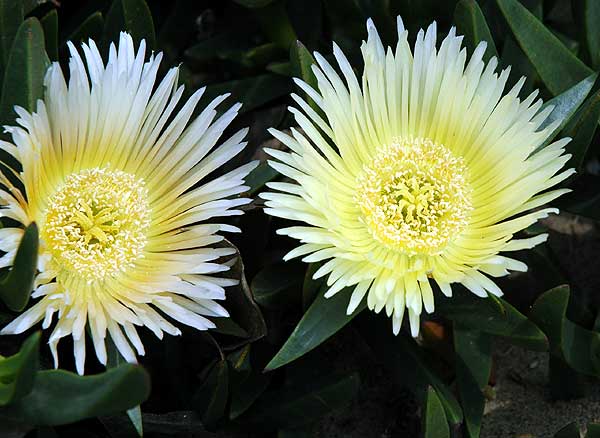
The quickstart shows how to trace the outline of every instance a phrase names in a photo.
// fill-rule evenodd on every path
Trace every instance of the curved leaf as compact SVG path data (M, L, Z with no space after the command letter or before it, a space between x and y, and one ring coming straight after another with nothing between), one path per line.
M141 367L130 364L124 364L100 374L85 377L61 370L41 371L37 373L33 390L19 401L0 411L0 418L7 418L27 424L36 425L57 425L71 423L87 418L99 416L116 414L136 406L148 398L150 391L150 383L148 374Z
M593 139L598 123L600 116L600 90L591 95L573 117L564 130L564 135L572 138L572 141L566 146L566 150L573 155L568 164L578 169L582 168L589 147Z
M492 57L498 58L498 53L493 39L483 13L475 0L460 0L456 6L454 14L454 20L459 33L463 34L465 38L465 44L471 54L480 42L484 41L488 44L484 55L484 59L487 63Z
M473 330L465 329L455 322L453 334L455 351L457 385L465 419L467 436L471 438L479 437L485 404L485 399L483 391L488 382L491 368L492 340L489 335Z
M0 0L0 82L2 79L7 65L10 52L14 39L19 27L23 21L24 16L23 5L22 1L6 0Z
M0 283L0 298L10 310L21 312L26 306L32 293L37 266L39 240L37 227L35 223L31 223L25 230L14 260L12 268L8 275Z
M586 49L592 66L597 70L600 66L600 27L597 25L600 20L600 3L596 0L572 0L573 14Z
M335 374L314 380L309 383L303 382L286 386L280 389L269 391L241 417L240 421L258 425L264 425L270 428L293 428L311 423L331 411L347 404L356 396L360 385L360 379L358 373L350 374Z
M21 24L14 39L6 67L2 88L2 97L0 101L0 121L4 124L13 125L16 115L13 109L16 104L30 111L34 111L37 100L43 96L43 81L49 62L45 51L44 34L40 22L35 18L29 18Z
M214 425L217 421L223 417L229 394L229 369L227 360L220 360L211 368L205 381L196 393L194 397L196 404L196 411L201 414L202 422L208 426Z
M543 351L548 350L548 342L543 332L524 315L503 299L492 296L482 299L461 288L453 288L453 297L436 296L436 312L453 321L459 322L462 326L505 338L512 343L534 350Z
M144 0L114 0L106 16L104 24L104 47L107 48L111 42L118 42L120 31L126 31L130 33L135 43L139 43L142 39L146 39L146 44L149 49L156 48L156 40L153 19L149 8Z
M19 353L7 358L0 358L0 406L4 406L27 395L33 388L35 378L38 368L40 333L38 332L28 338L23 344Z
M559 357L564 358L568 365L578 372L589 375L600 376L600 333L591 331L577 325L566 318L567 307L569 300L569 286L559 286L548 291L541 295L534 304L530 316L546 334L550 342L551 352Z
M594 72L580 60L548 29L530 12L516 0L497 0L498 5L520 46L534 66L541 79L552 94L557 95L592 74Z
M560 121L559 126L549 135L548 140L544 143L543 147L551 142L558 132L560 132L571 119L578 109L583 103L593 87L598 75L594 73L559 95L544 103L540 111L549 106L554 106L553 110L539 128L540 130L545 128L555 121Z
M423 434L424 438L450 438L450 433L448 423L443 406L434 388L430 387L427 390L427 394L425 400L422 419L423 423Z
M46 50L50 60L54 61L58 61L58 15L55 9L53 9L40 20L42 26L44 31L45 36Z
M266 371L274 370L301 357L318 346L342 328L366 307L366 300L363 300L359 306L351 315L347 315L346 311L352 290L351 288L344 289L330 298L324 298L325 289L323 287L283 346L265 368Z
M361 334L374 352L384 363L391 373L392 378L396 380L398 384L407 386L416 396L420 401L425 398L428 387L432 386L436 391L444 408L446 417L451 424L460 424L463 420L463 413L460 405L451 391L429 366L434 359L426 355L425 351L411 338L402 334L394 337L388 324L387 318L369 316L363 321L359 320Z

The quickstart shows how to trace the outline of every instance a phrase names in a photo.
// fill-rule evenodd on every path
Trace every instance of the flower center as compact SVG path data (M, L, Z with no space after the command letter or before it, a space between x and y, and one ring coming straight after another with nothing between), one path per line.
M363 215L362 219L368 226L375 239L390 247L410 255L423 254L433 255L441 252L450 239L461 231L467 223L469 213L472 209L471 192L466 179L467 170L462 158L456 157L445 146L436 144L428 139L399 139L390 145L381 147L370 164L366 165L357 179L357 189L356 200Z
M107 168L92 168L68 176L63 186L50 198L45 214L45 222L42 228L42 236L60 270L67 270L80 276L89 281L99 280L108 275L114 275L129 268L140 255L146 243L146 232L150 223L150 211L144 181L122 171L114 171Z

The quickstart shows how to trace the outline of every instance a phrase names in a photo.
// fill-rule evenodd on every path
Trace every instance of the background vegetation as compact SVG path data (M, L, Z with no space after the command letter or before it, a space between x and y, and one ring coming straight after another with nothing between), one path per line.
M493 391L493 342L498 339L550 355L549 390L554 400L581 397L600 374L600 337L599 296L596 290L575 285L558 267L561 255L546 246L516 256L530 265L530 272L501 280L506 297L481 299L459 289L450 301L436 292L436 313L423 323L421 338L416 342L404 331L394 338L389 320L364 311L354 318L345 316L348 290L326 301L322 296L320 283L309 279L318 266L280 260L294 243L274 234L285 222L265 216L258 199L236 223L245 232L230 238L242 254L231 275L243 277L240 286L229 290L226 306L233 318L218 321L218 329L205 334L186 329L181 337L157 340L149 333L142 333L147 353L139 366L124 364L113 348L108 370L88 360L88 377L51 369L46 333L0 338L0 410L1 436L79 437L174 436L306 437L311 436L372 436L479 437L485 401ZM314 49L329 57L332 39L344 50L357 72L361 72L360 41L366 37L365 20L372 16L385 44L396 45L395 17L400 14L414 39L418 30L436 19L442 36L455 24L470 52L482 40L488 41L487 57L498 56L501 66L512 65L510 82L527 75L523 96L535 88L556 107L549 118L562 121L555 135L574 137L568 147L578 174L566 184L576 190L559 202L563 211L600 220L600 181L596 129L600 115L600 86L596 72L600 67L600 1L584 0L226 0L88 0L84 1L0 0L0 122L14 124L13 104L33 110L36 98L42 97L44 72L50 60L68 64L66 41L80 42L92 37L105 51L121 30L130 31L136 41L145 38L150 48L164 52L163 70L178 64L188 93L206 84L205 101L226 91L245 105L231 130L250 125L249 147L233 166L253 158L264 160L261 146L282 147L268 137L267 127L287 128L294 123L287 110L294 75L314 84L310 66ZM22 244L13 270L0 280L0 324L9 321L28 304L38 235L32 226ZM250 177L251 197L260 192L266 182L280 177L263 162ZM73 371L72 346L65 340L60 346L61 368ZM555 436L579 437L578 427L571 423ZM589 425L586 437L600 436L600 426ZM545 231L542 224L527 229L529 236Z

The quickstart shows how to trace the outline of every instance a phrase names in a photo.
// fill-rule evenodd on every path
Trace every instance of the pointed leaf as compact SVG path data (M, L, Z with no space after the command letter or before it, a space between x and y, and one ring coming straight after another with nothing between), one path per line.
M588 423L587 428L586 438L600 438L600 424L592 423Z
M43 81L49 62L45 49L43 30L39 21L35 18L29 18L22 23L18 30L13 42L4 76L2 90L2 97L0 101L0 121L4 124L13 125L16 117L13 109L16 104L30 111L35 109L36 101L43 96Z
M451 320L459 322L463 326L496 336L504 337L510 342L536 351L546 351L548 347L547 339L542 331L525 316L503 299L492 296L482 299L459 287L453 289L453 296L449 298L444 296L436 297L436 312Z
M53 9L40 20L41 24L43 28L45 37L46 50L50 60L53 61L58 61L58 15L55 9Z
M120 31L126 31L130 33L135 43L138 44L142 39L146 39L146 44L149 49L156 48L156 42L154 24L150 10L144 0L114 0L106 16L104 31L104 47L107 48L111 42L118 42Z
M540 111L549 106L554 106L553 110L539 128L540 130L545 128L555 121L560 121L559 125L550 135L542 147L546 146L553 140L557 133L561 131L570 120L585 100L592 89L598 75L594 73L559 95L544 103Z
M544 293L534 303L530 316L546 334L550 342L551 352L559 357L564 358L568 365L578 372L589 375L600 376L600 334L583 328L567 319L566 315L569 298L569 286L559 286Z
M574 422L565 426L558 431L554 436L554 438L580 438L580 433L579 428L575 422Z
M0 358L0 406L4 406L10 403L20 399L27 395L33 388L35 378L38 368L40 334L38 331L28 338L23 344L19 352L11 357L5 358Z
M2 81L6 69L11 48L19 27L23 21L24 16L23 5L22 1L8 0L0 0L0 81Z
M88 39L92 39L96 41L100 40L102 36L104 27L104 20L101 12L97 11L92 14L88 17L72 32L68 38L68 41L72 41L76 45L80 42L87 42Z
M600 116L600 91L598 91L588 98L566 126L564 130L564 135L572 138L572 141L567 145L566 150L573 155L567 164L571 167L574 167L579 170L582 169L587 152L595 133Z
M598 25L600 21L600 3L596 0L572 0L572 6L575 20L583 41L592 66L596 70L600 68L600 29Z
M430 387L429 386L425 400L423 412L423 434L424 438L450 438L450 432L444 408L434 388Z
M22 311L26 307L32 291L37 268L38 248L39 240L37 227L35 223L31 223L25 230L14 259L13 265L7 277L0 281L0 298L10 310L18 312Z
M237 3L245 7L253 9L257 8L261 8L266 6L273 2L275 0L234 0L236 4Z
M325 287L320 293L306 312L290 336L280 350L264 369L268 371L278 368L297 359L317 347L347 324L366 307L366 300L362 301L358 308L350 315L345 314L353 288L346 288L329 298L324 298Z
M297 41L291 45L290 52L290 59L292 70L294 77L301 79L314 89L318 90L317 80L312 70L312 65L316 64L315 60L308 50L300 41ZM305 95L305 99L309 104L317 113L322 114L322 111L314 101L314 100L307 95Z
M535 67L541 79L552 94L557 95L589 76L594 72L567 49L567 47L530 12L516 0L497 0L498 5L521 48Z
M475 0L460 0L457 5L454 14L454 20L457 27L458 33L464 35L465 39L465 45L469 50L469 54L473 52L480 42L484 41L488 44L484 55L484 59L487 63L493 57L498 58L498 53L490 31L485 19L484 15L479 6Z
M316 420L330 412L347 404L356 397L360 384L360 379L358 373L350 374L335 374L314 380L300 382L267 392L241 417L240 421L272 428L294 428L312 423Z
M245 179L245 184L251 188L248 191L248 195L251 196L255 195L259 190L263 189L266 183L276 178L279 174L276 170L272 169L266 162L261 162Z
M457 384L465 419L467 435L471 438L479 437L485 404L485 399L483 391L488 382L491 368L492 340L490 336L481 332L464 328L455 322L454 327L454 338Z
M211 369L205 381L196 393L194 397L196 404L196 411L201 414L203 424L210 426L214 425L217 421L223 417L229 394L229 373L227 360L220 360Z
M444 408L446 417L451 424L460 424L463 420L463 413L460 405L449 388L443 382L429 366L435 359L427 356L425 351L417 345L415 341L402 333L398 336L394 336L387 318L368 315L363 321L359 320L361 334L376 355L380 358L391 373L391 377L400 385L406 385L415 395L419 400L423 401L429 386L434 388Z
M36 425L57 425L71 423L87 418L99 416L116 414L131 408L146 400L150 392L150 383L148 374L140 367L132 364L124 364L100 374L85 377L61 370L41 371L37 373L33 390L19 401L0 411L0 418L11 418L27 424Z
M303 283L306 265L296 260L291 262L280 262L267 266L257 273L252 280L251 286L256 302L265 307L275 308L293 304L294 300L299 301L301 291Z

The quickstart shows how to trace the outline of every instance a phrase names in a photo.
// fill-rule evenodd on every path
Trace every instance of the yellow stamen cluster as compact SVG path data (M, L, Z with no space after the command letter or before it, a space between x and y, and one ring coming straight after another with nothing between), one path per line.
M365 165L362 173L358 176L356 201L360 207L365 222L376 239L386 245L409 255L422 254L432 255L440 252L452 237L461 231L467 223L469 213L472 209L469 186L466 178L467 170L462 158L456 157L445 146L433 143L430 139L398 139L398 141L380 148L369 165Z
M131 174L106 168L92 168L68 176L63 185L49 200L42 229L42 238L52 253L59 268L67 270L89 281L100 280L106 276L125 271L140 255L146 243L146 233L150 223L150 210L144 181Z

